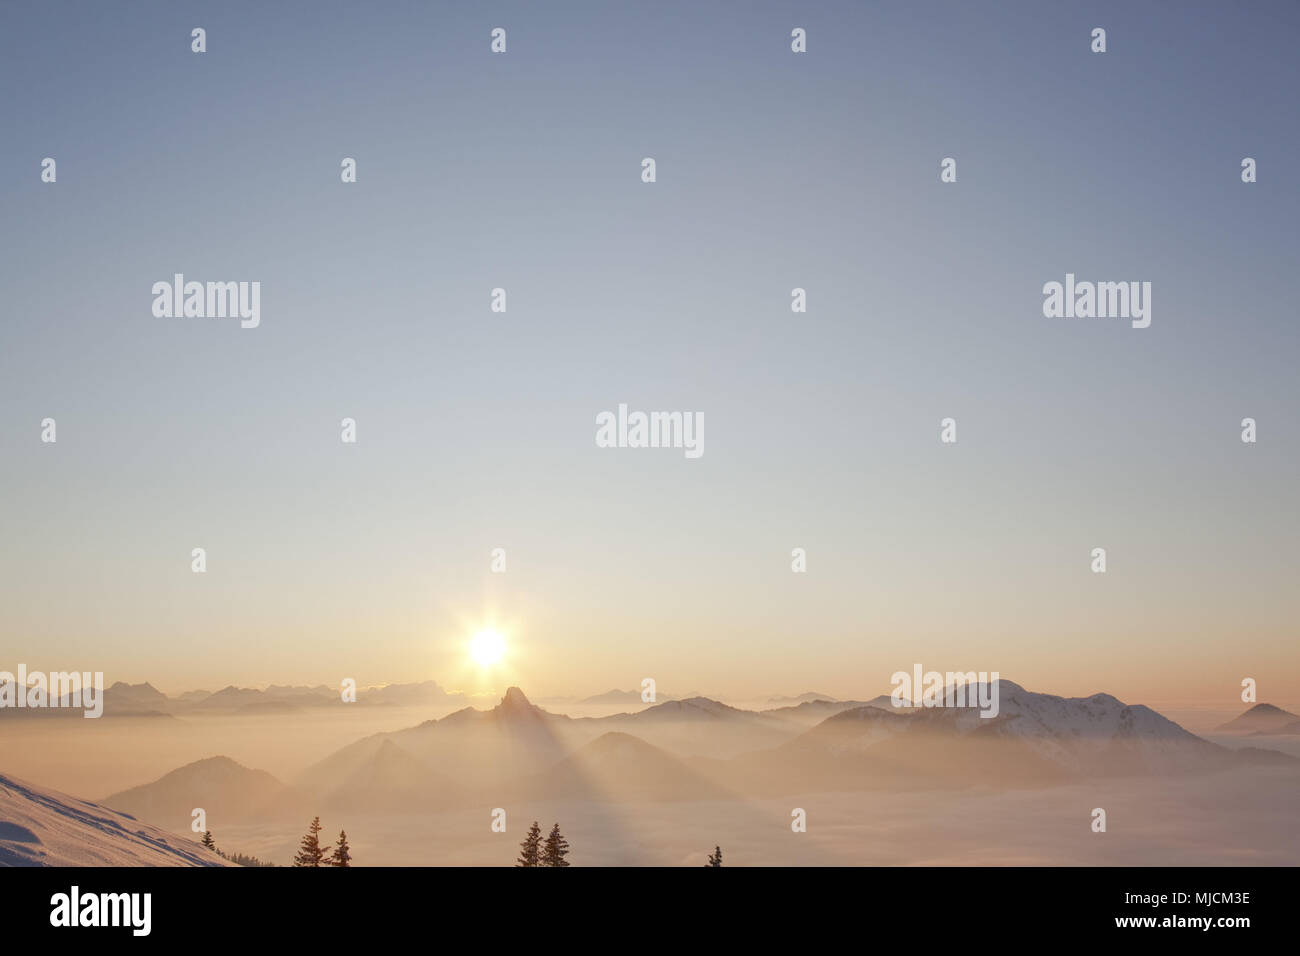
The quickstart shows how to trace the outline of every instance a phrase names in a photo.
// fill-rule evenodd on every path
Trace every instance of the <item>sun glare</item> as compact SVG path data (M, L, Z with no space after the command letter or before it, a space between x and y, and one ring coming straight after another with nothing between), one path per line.
M482 630L472 637L470 649L474 661L481 667L489 667L498 663L503 659L506 648L505 640L501 634L493 630Z

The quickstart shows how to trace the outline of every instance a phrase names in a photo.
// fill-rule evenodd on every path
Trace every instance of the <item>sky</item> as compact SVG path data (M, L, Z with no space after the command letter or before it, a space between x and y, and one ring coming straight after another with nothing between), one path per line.
M996 671L1037 692L1237 706L1242 678L1257 679L1261 700L1300 706L1295 481L1300 458L1294 277L1297 252L1295 4L1287 3L526 3L8 4L0 15L4 305L0 344L0 669L79 669L175 691L235 684L436 681L454 689L585 695L654 678L663 693L875 695L895 670ZM1152 282L1152 323L1044 317L1042 286L1065 278ZM178 272L191 280L261 282L261 322L153 316L151 287ZM595 416L618 407L702 413L705 453L595 446ZM501 630L510 650L499 668L475 669L465 642L485 626ZM1258 182L1241 182L1242 157L1257 159ZM340 182L342 158L356 158L357 183ZM807 29L807 53L790 51L792 28ZM957 443L939 442L944 417L957 420ZM943 158L956 158L957 182L939 182ZM1242 418L1257 420L1258 442L1240 441ZM507 30L507 52L490 52L492 28ZM207 52L191 52L191 28L207 30ZM490 572L491 549L506 549L507 572ZM339 440L343 417L356 419L356 444ZM807 289L807 313L790 311L794 287ZM1107 549L1107 573L1091 573L1094 547ZM806 549L807 573L791 572L791 549ZM1107 29L1107 53L1089 50L1096 26ZM41 182L42 158L57 160L57 182ZM506 313L488 307L496 287L508 290ZM194 547L206 549L207 572L190 571ZM57 443L40 441L44 418L57 421ZM656 159L656 182L641 182L642 158Z

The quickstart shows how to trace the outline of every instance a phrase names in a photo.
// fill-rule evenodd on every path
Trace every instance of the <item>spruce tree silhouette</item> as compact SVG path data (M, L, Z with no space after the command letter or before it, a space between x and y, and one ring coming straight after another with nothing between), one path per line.
M203 846L211 850L216 850L216 846L210 830L205 831L205 832L201 842Z
M720 846L715 846L715 851L709 855L706 866L711 867L721 867L722 863L722 856Z
M526 837L521 843L521 854L517 861L517 866L526 867L535 867L540 865L540 828L538 822L534 821L530 828Z
M346 832L341 830L338 840L328 861L328 865L335 867L350 867L352 858L346 836Z
M540 865L554 867L566 867L571 864L563 858L569 853L569 843L562 835L557 821L553 826L543 848Z
M318 836L321 829L320 819L317 815L313 820L308 833L302 838L300 849L294 858L293 867L320 867L324 859L324 852L320 846Z

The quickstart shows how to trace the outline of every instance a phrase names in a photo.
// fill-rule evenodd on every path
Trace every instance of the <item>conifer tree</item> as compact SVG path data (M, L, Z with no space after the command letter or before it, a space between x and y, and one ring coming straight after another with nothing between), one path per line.
M720 846L715 846L715 851L709 855L706 866L711 867L721 867L722 863L722 856Z
M567 841L562 835L557 821L553 826L543 848L540 865L554 867L566 867L570 865L564 858L569 852L569 845Z
M346 836L346 832L341 830L340 835L328 862L330 866L337 867L350 867L350 862L352 858Z
M539 859L540 841L541 843L539 822L534 821L521 845L521 854L517 861L517 866L526 867L535 867L540 865Z
M204 847L210 850L216 850L216 846L210 830L205 831L205 832L201 842Z
M320 867L325 858L324 852L320 846L318 836L322 826L318 816L313 819L308 832L302 839L299 852L295 855L293 866L298 867Z

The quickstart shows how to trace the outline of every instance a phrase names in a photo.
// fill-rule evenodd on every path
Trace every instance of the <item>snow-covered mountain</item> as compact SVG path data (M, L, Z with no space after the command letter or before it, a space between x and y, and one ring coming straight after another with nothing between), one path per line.
M995 738L1017 740L1026 752L1071 774L1103 775L1214 769L1245 760L1269 759L1267 752L1248 750L1232 751L1198 737L1144 705L1129 705L1103 692L1083 699L1029 692L1016 683L1004 679L988 684L966 686L964 707L953 686L946 689L944 707L922 707L908 713L895 713L890 720L867 708L844 712L824 722L800 739L806 745L823 739L841 749L852 748L865 751L885 739L922 730L929 735L946 735L954 739L972 738L990 746ZM997 717L984 717L972 701L997 695Z
M999 681L1000 713L1008 718L1004 732L1020 736L1034 751L1069 769L1105 773L1209 769L1232 762L1232 753L1193 734L1144 705L1128 705L1110 695L1099 693L1086 698L1063 698L1052 695L1032 693L1010 681Z
M139 821L126 814L52 790L43 789L15 778L0 775L0 866L233 866L200 844Z

